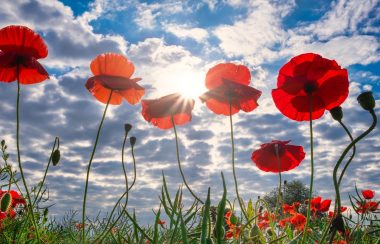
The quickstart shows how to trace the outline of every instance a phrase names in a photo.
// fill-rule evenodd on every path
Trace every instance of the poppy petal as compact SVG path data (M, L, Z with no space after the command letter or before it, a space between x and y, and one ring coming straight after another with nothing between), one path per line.
M327 73L320 81L321 85L316 92L318 96L322 98L325 105L326 109L331 110L332 108L340 106L345 100L348 96L349 85L348 78L347 69L343 69L341 70L332 70Z
M141 104L142 106L142 114L145 120L151 123L155 126L161 129L168 129L173 127L171 117L173 117L173 120L176 125L182 125L188 123L192 118L191 113L194 107L195 100L191 99L185 98L179 94L175 93L156 99L142 100Z
M249 85L251 76L249 69L246 66L242 65L238 65L231 63L221 63L209 69L209 70L206 75L206 77L205 84L208 89L213 89L221 85L226 81L237 83L244 85Z
M294 96L290 95L281 89L272 89L272 96L275 104L282 114L289 118L293 120L300 121L309 121L310 117L309 98L306 96L302 97ZM323 101L317 96L313 96L312 107L312 120L318 119L323 116L325 110L323 105L324 105Z
M20 66L20 71L19 77L21 85L22 84L33 84L41 82L47 79L49 79L49 76L47 72L44 68L36 59L32 58L27 58Z
M118 76L126 78L130 78L134 71L134 66L132 62L131 62L125 57L119 54L113 53L104 53L99 55L92 61L90 66L91 70L94 75L94 76L101 75Z
M101 82L96 77L92 77L87 80L87 81L85 86L94 97L99 101L105 104L106 104L109 98L110 94L112 90L104 87ZM113 92L109 104L116 105L120 105L122 102L122 96L116 92Z
M36 33L30 29L24 26L15 26L11 25L13 26L8 26L4 28L0 29L0 49L4 52L12 52L22 56L28 56L33 57L37 59L41 58L45 58L48 54L48 50L46 45L41 37Z

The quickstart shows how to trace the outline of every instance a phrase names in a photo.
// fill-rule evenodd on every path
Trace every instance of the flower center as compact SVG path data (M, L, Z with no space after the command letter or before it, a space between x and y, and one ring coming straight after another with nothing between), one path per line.
M310 94L315 91L317 90L317 85L315 81L308 81L304 86L304 91L309 94Z

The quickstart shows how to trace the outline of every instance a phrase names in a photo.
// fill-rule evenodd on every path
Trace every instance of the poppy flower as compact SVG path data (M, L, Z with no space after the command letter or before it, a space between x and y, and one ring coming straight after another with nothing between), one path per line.
M309 113L310 109L310 95L312 98L312 120L318 119L324 114L325 110L330 110L342 104L348 96L349 83L347 70L340 67L335 60L331 60L324 58L317 54L311 53L306 53L294 57L280 69L277 81L277 88L272 90L272 96L275 104L282 114L293 120L300 121L309 121L310 117Z
M369 211L373 212L377 210L379 206L379 202L374 201L370 201L368 202L364 201L363 203L358 202L357 205L358 205L356 211L358 213L362 213L364 214L368 212Z
M121 105L123 97L129 104L133 105L140 101L145 92L144 88L136 83L142 79L140 78L130 78L134 72L134 67L133 63L123 56L115 53L104 53L97 56L91 63L90 68L94 76L88 79L85 86L94 97L99 101L106 104L112 91L112 95L108 104Z
M310 206L311 211L318 212L327 212L329 210L331 202L331 199L326 199L322 201L322 199L319 195L318 197L311 199L311 208Z
M373 198L375 196L375 192L369 189L365 190L362 190L362 194L364 198L368 200Z
M268 172L274 172L276 173L286 171L293 169L298 166L305 157L305 153L302 146L288 145L289 141L282 141L274 140L269 143L262 144L259 149L253 152L251 157L252 161L256 164L259 169ZM278 157L277 158L276 151L276 147L278 147ZM280 162L280 166L278 160L279 156Z
M249 86L251 76L249 70L246 66L229 63L222 63L211 68L206 74L205 85L210 90L200 96L201 101L206 103L207 107L216 114L220 114L228 116L230 115L230 103L231 105L231 116L241 110L248 112L253 111L258 105L257 101L261 95L261 91Z
M303 230L306 223L306 218L303 214L297 213L295 214L291 217L290 222L295 228L295 229L299 230Z
M151 123L155 126L161 129L169 129L173 127L172 120L173 119L175 125L183 125L191 121L192 117L191 113L194 107L195 100L187 98L178 93L174 93L157 99L142 100L142 114L145 120Z
M18 79L20 84L32 84L41 82L49 78L47 71L43 67L37 60L46 57L48 54L48 49L42 38L36 33L27 27L23 26L12 26L14 25L0 29L0 81L5 82L12 82Z

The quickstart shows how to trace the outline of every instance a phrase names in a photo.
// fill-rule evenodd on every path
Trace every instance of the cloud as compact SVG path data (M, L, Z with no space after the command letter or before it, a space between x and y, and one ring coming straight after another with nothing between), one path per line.
M168 32L176 36L181 39L192 39L198 42L202 42L203 41L208 37L208 33L205 29L199 28L190 28L186 26L182 26L174 24L168 24L166 27L167 32Z

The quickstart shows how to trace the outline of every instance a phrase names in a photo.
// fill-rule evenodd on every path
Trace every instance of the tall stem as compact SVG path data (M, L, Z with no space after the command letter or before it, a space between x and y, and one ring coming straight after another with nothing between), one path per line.
M17 76L17 92L16 113L16 137L17 155L18 163L22 180L23 182L27 197L28 201L27 208L33 224L35 231L38 243L40 243L40 238L35 217L33 212L32 203L28 187L25 178L23 171L21 160L21 155L19 143L19 129L20 125L19 118L20 88L19 71L19 64L17 64L16 72Z
M310 101L309 114L309 119L310 139L310 154L311 160L310 158L311 166L310 187L309 191L308 202L307 217L306 222L303 233L302 243L305 243L306 234L307 230L310 220L311 206L311 202L313 187L314 168L313 149L313 134L312 115L312 95L310 92L309 97Z
M279 207L281 210L282 197L282 193L281 191L282 187L282 183L281 166L281 161L279 155L279 145L277 144L275 144L275 152L278 163L279 182L278 199L278 207L276 207L276 215Z
M235 158L234 139L233 127L232 116L232 104L230 100L229 106L230 114L229 112L230 122L230 133L231 137L232 155L232 164L233 174L235 189L238 200L239 205L241 210L247 221L249 220L248 216L245 210L241 201L242 201L239 194L237 181L235 169Z
M113 90L111 90L106 106L104 110L102 118L100 123L98 129L96 137L95 142L91 155L88 165L87 170L86 181L84 194L83 203L82 222L82 243L84 243L86 242L85 237L85 219L86 201L87 195L88 185L90 170L93 159L96 149L97 146L100 133L106 114L111 98L112 98Z
M198 197L195 194L191 189L187 183L183 172L182 169L179 154L179 148L178 137L174 120L173 116L171 116L171 120L173 127L175 135L176 147L176 152L178 165L182 178L183 181L185 185L194 198L202 204L204 204L204 202Z
M338 185L340 185L341 182L346 170L353 159L355 155L356 151L356 148L355 143L353 146L352 153L349 160L346 163L341 173L338 181ZM350 132L343 122L341 121L339 121L340 125L342 126L349 137L351 142L354 140Z

